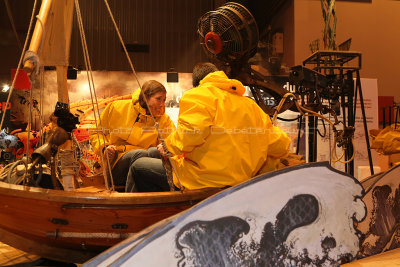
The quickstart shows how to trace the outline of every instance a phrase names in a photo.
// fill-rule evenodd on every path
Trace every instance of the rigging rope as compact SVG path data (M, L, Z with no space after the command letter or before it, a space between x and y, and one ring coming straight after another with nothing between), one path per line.
M44 135L43 137L44 132L43 125L43 113L40 111L43 111L43 107L44 91L44 68L42 65L40 72L40 82L39 103L39 113L40 127L39 125L40 132L39 130L40 137L39 146L43 145L44 141Z
M170 164L179 184L182 192L184 188L181 183L178 175L174 165L172 163L170 158L170 154L165 144L165 142L161 135L159 130L158 123L152 113L146 98L143 94L143 98L148 108L149 113L154 122L156 131L157 131L159 139L167 156L167 162ZM141 85L138 78L135 70L129 55L127 51L126 47L114 18L108 3L107 0L104 0L105 4L107 8L116 31L127 58L133 74L138 84L142 95ZM171 188L171 191L173 191L173 188ZM169 185L170 183L172 181L169 181Z
M8 0L4 0L4 1L6 8L7 12L12 28L13 31L16 38L19 49L22 49L22 45L17 32L14 21L11 10L9 5Z
M103 139L103 143L105 144L105 136L103 132L103 128L102 123L100 119L100 115L97 97L97 95L95 90L93 76L89 53L87 46L86 38L83 26L81 13L79 4L79 0L75 0L75 4L78 24L79 28L85 63L89 85L91 100L92 108L94 112L94 116L96 128L99 129L98 121L99 121L100 127L101 135ZM103 174L105 182L106 188L108 191L109 189L107 178L108 176L111 181L111 190L114 191L114 184L111 169L111 165L107 156L106 158L107 166L104 160L103 153L100 153L100 157L102 162L102 166L106 166L106 168L103 168ZM101 144L99 131L97 130L97 137L99 144ZM96 108L94 107L96 102ZM92 100L95 99L95 101Z
M9 90L9 93L6 102L6 106L8 106L15 84L21 65L26 49L27 45L29 39L32 26L33 22L34 15L36 8L37 0L35 0L32 11L30 22L28 29L26 38L24 44L23 50L22 50L18 65L17 66L17 67L14 78L12 82L11 87ZM0 129L4 128L3 127L5 116L6 112L3 112L0 124Z
M42 28L42 32L41 41L39 48L38 54L30 50L26 51L24 58L24 63L29 60L31 61L34 67L34 71L30 74L30 80L31 84L30 93L29 113L28 124L27 144L27 148L26 153L29 163L30 147L30 136L32 128L32 120L33 98L33 91L32 84L34 84L34 81L39 73L39 56L42 46L45 34L45 26L38 15L37 14L36 18Z

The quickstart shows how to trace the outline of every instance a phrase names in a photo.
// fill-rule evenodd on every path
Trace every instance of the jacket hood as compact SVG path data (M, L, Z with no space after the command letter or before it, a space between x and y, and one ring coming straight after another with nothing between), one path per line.
M200 85L207 86L207 84L217 87L222 90L223 90L242 96L245 92L246 90L241 82L235 79L229 79L223 71L219 71L208 74L203 80L200 81Z
M135 104L135 103L139 98L139 97L141 90L139 87L137 90L135 90L132 94L132 103Z

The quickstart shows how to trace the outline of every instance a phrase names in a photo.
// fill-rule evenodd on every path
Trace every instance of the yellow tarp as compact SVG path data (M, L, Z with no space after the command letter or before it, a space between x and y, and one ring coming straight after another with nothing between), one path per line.
M396 130L394 125L389 126L384 129L378 133L374 135L374 131L371 131L371 136L373 139L371 146L371 149L375 149L380 153L384 153L382 154L388 155L396 153L400 153L400 124L399 124Z

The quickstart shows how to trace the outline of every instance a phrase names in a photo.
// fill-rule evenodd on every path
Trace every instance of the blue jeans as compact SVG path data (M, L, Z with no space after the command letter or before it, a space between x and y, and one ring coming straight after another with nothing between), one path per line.
M115 186L120 186L124 185L126 189L130 190L126 192L133 192L137 191L135 187L135 182L132 176L131 167L139 158L160 157L159 153L155 147L152 147L147 150L139 149L130 151L124 154L118 161L112 170L113 181Z
M143 157L138 159L131 165L130 170L130 174L128 179L132 177L136 186L137 192L155 192L168 191L170 190L167 179L165 170L161 159L157 158ZM130 187L128 186L128 182L127 180L126 192L132 192Z
M152 147L147 150L148 155L136 159L130 166L127 178L125 190L127 192L132 192L136 191L141 192L152 192L169 191L169 187L167 179L165 170L159 153L156 148Z

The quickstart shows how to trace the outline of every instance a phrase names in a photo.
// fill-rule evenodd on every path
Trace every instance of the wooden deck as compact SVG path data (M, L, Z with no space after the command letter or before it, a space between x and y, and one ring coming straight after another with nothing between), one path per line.
M20 250L16 249L5 244L0 242L0 266L8 266L18 264L28 263L33 262L39 259L40 257L36 255L30 254Z

